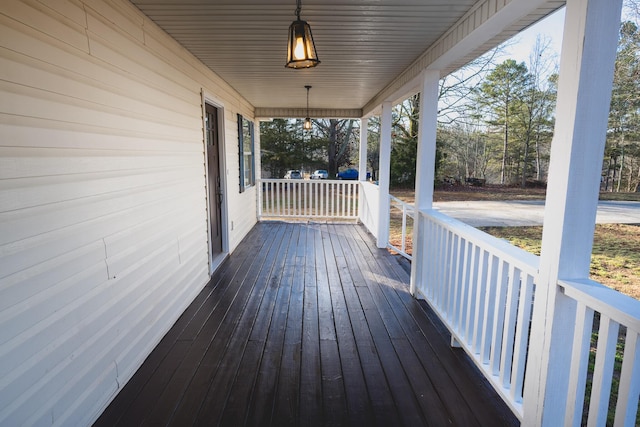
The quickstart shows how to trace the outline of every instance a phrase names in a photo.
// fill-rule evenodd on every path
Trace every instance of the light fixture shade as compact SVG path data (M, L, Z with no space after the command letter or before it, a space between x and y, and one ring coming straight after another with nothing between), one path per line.
M309 68L317 66L320 62L317 55L310 27L305 21L299 19L291 23L289 29L289 33L287 51L287 62L285 67L297 69L302 68Z
M312 128L312 123L310 118L308 117L306 117L304 121L303 128L305 130L311 130Z

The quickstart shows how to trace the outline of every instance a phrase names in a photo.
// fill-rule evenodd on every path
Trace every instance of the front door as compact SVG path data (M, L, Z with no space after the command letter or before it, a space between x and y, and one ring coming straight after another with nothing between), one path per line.
M212 105L206 104L205 110L206 146L208 165L208 188L210 233L211 257L213 259L218 254L222 252L222 208L223 194L220 173L220 146L218 113L218 109Z

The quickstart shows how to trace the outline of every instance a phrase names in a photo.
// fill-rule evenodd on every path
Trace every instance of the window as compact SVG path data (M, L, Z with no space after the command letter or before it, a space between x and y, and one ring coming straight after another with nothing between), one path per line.
M240 180L240 191L241 193L255 184L254 157L254 126L253 122L238 114L239 155L239 160L240 170L239 174Z

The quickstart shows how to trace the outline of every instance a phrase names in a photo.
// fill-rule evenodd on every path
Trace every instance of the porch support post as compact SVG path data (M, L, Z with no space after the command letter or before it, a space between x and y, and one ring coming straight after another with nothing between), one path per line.
M367 156L368 142L368 118L361 118L360 121L359 162L359 181L363 182L366 181ZM361 222L368 208L365 208L366 200L363 186L359 184L358 193L358 215Z
M256 119L254 123L254 175L256 187L257 203L257 219L260 220L262 213L262 207L263 199L262 201L263 191L261 179L261 155L260 132L260 120Z
M359 181L366 181L367 163L368 134L368 118L360 118L360 126L359 167Z
M576 396L568 396L574 402L567 402L568 377L571 360L571 346L569 341L573 336L576 310L575 303L560 292L557 284L559 279L579 279L588 277L595 224L601 168L604 150L622 0L568 0L567 4L560 70L555 131L551 149L548 184L539 272L536 290L523 403L523 426L548 426L565 425L565 407L576 404Z
M427 70L423 73L420 96L417 157L416 164L415 203L416 211L413 226L413 246L410 290L411 294L415 296L418 284L423 280L422 248L426 245L424 233L421 229L420 211L432 209L435 172L436 146L437 116L438 112L438 89L440 74L439 70Z
M389 196L390 170L391 137L392 119L392 103L389 101L382 103L379 158L379 176L378 178L379 186L378 227L377 248L387 248L389 237L389 217L390 213Z

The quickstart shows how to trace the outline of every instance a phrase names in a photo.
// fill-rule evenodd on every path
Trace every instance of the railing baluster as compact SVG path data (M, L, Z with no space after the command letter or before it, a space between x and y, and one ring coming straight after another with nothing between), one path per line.
M539 258L430 209L416 214L420 223L421 266L420 274L416 276L416 288L451 331L454 341L464 349L519 418L524 419L525 399L532 398L523 395L526 369L531 347L541 343L530 343L531 315L534 307ZM588 279L558 281L565 298L576 300L575 310L565 315L571 324L566 325L567 345L572 345L570 360L553 361L567 366L567 401L544 403L550 406L554 425L583 425L583 405L588 405L588 425L609 425L614 418L614 426L635 425L640 397L640 307L637 300L631 299ZM588 379L590 353L595 354L590 400L585 402L584 397ZM590 345L594 313L600 314L600 327L596 349ZM615 402L609 402L614 378L619 380ZM527 373L526 382L539 380L535 373ZM626 333L619 336L621 325L625 325ZM614 366L616 359L623 362ZM553 382L545 387L556 387Z
M295 203L296 187L295 182L291 182L287 184L288 190L288 201L287 205L289 210L288 211L287 215L290 216L295 216Z
M352 183L350 182L346 185L345 192L345 207L346 205L345 212L345 216L349 216L350 209L351 203L351 195Z
M486 298L487 274L489 259L489 252L483 249L479 253L479 260L478 273L476 283L477 290L476 295L475 315L473 329L472 346L473 350L476 354L480 354L480 349L482 338L482 333L485 320L484 303Z
M300 216L300 186L299 182L295 181L294 185L293 204L293 215L296 216Z
M280 199L279 194L279 189L280 185L276 182L271 182L272 188L272 202L271 200L272 206L272 214L279 215L280 213L279 207L278 204Z
M490 361L490 354L493 330L494 314L497 309L495 302L497 287L499 258L489 252L489 258L487 276L487 293L485 299L484 313L486 313L486 318L483 324L481 336L480 360L484 364L488 364Z
M437 250L434 244L432 243L429 246L429 252L428 256L429 266L430 267L427 272L429 281L428 283L429 295L432 300L435 299L435 289L436 277L437 271L435 267L437 264L435 257ZM431 242L435 241L435 236L437 235L438 227L436 224L431 224L428 230L427 241Z
M451 269L447 268L448 269L444 269L443 276L444 298L441 308L445 315L449 311L449 307L451 298ZM449 265L452 261L452 255L453 235L450 230L444 228L445 234L445 245L443 246L444 254L444 259L445 265Z
M309 181L304 180L306 181L302 181L301 186L301 216L306 217L308 214L307 208L308 202L307 203Z
M476 298L478 297L476 283L477 285L478 268L480 253L479 255L480 249L476 244L472 244L472 255L470 267L470 275L468 276L469 284L467 287L467 301L466 310L467 310L465 318L466 321L465 326L465 338L469 343L472 339L473 326L472 324L475 314Z
M281 207L282 195L283 195L280 183L274 183L274 196L273 201L275 208L276 215L281 215Z
M565 426L571 425L575 427L581 426L584 400L584 389L586 384L589 359L589 353L593 324L594 311L578 301L576 312L576 323L572 346L572 353L571 358L573 362L571 365L569 375L569 388L567 392L567 407L565 413Z
M302 208L301 189L302 191L303 186L301 182L296 181L295 186L295 193L294 214L296 216L301 216L303 215Z
M289 216L287 215L291 215L290 208L290 199L291 195L289 183L283 183L283 194L286 194L286 198L285 203L283 207L283 214Z
M320 198L319 193L319 189L322 185L321 182L314 182L314 209L313 214L316 218L317 217L321 215L321 212L319 210L319 202Z
M434 268L433 277L431 285L433 289L433 293L432 295L433 301L436 306L440 306L441 300L440 291L441 293L440 279L440 275L441 269L436 267L441 264L440 255L440 241L442 228L436 225L433 228L433 235L430 242L432 247L433 247L431 257Z
M505 320L503 330L503 342L500 369L500 379L502 386L508 389L510 388L514 339L515 339L515 326L517 313L518 301L520 286L520 270L511 265L509 272L509 281L506 304Z
M300 192L299 196L300 200L300 206L299 210L300 210L299 216L303 216L302 217L306 216L306 194L307 182L305 181L301 181L300 184Z
M511 381L512 385L511 390L511 397L517 402L521 402L523 389L524 377L528 347L529 328L531 315L533 288L533 277L527 274L525 279L521 279L521 286L519 298L518 315L516 327L513 362L512 375Z
M345 184L343 183L341 183L340 188L340 199L341 209L340 207L341 216L343 216L344 218L345 212Z
M325 214L323 210L323 203L325 199L326 190L325 192L326 183L322 182L318 182L317 185L317 215L321 217L325 216Z
M619 324L611 319L607 316L601 313L595 363L593 375L592 390L588 418L587 426L601 426L606 424L611 386L616 347L618 336Z
M459 256L458 257L459 247L459 237L456 233L451 233L452 237L451 251L449 259L451 267L449 277L449 296L447 310L445 314L448 321L452 322L454 318L455 307L456 303L457 277L457 268Z
M473 243L465 240L465 249L463 263L462 280L460 290L460 302L458 324L458 333L461 337L465 335L466 317L466 309L468 302L468 289L470 281L470 274L473 254L472 253Z
M640 397L640 346L639 333L627 327L627 332L625 338L625 344L623 361L621 371L614 427L621 427L635 424L636 420L636 414L638 407L637 403Z
M310 194L312 186L313 181L309 180L310 181L305 181L305 185L304 183L305 189L304 197L305 203L305 209L304 216L309 218L310 214L310 206L312 202L310 198Z
M405 244L406 236L406 207L403 203L402 208L402 221L401 238L402 238L401 242L401 246L402 252L406 252L406 242Z
M353 216L357 217L358 215L358 191L360 184L359 182L354 182L352 185L352 200L351 198L352 204L352 210L350 215Z
M459 315L462 305L462 287L464 272L464 264L466 245L466 240L462 237L458 237L458 251L456 255L455 272L454 308L451 314L452 322L452 326L454 330L458 330L460 326L460 319Z
M494 322L492 328L492 342L490 358L490 371L491 375L498 375L500 371L501 361L501 353L504 335L504 323L507 305L508 283L508 273L511 269L510 265L505 261L499 261L498 276L495 305L496 313L495 311Z

